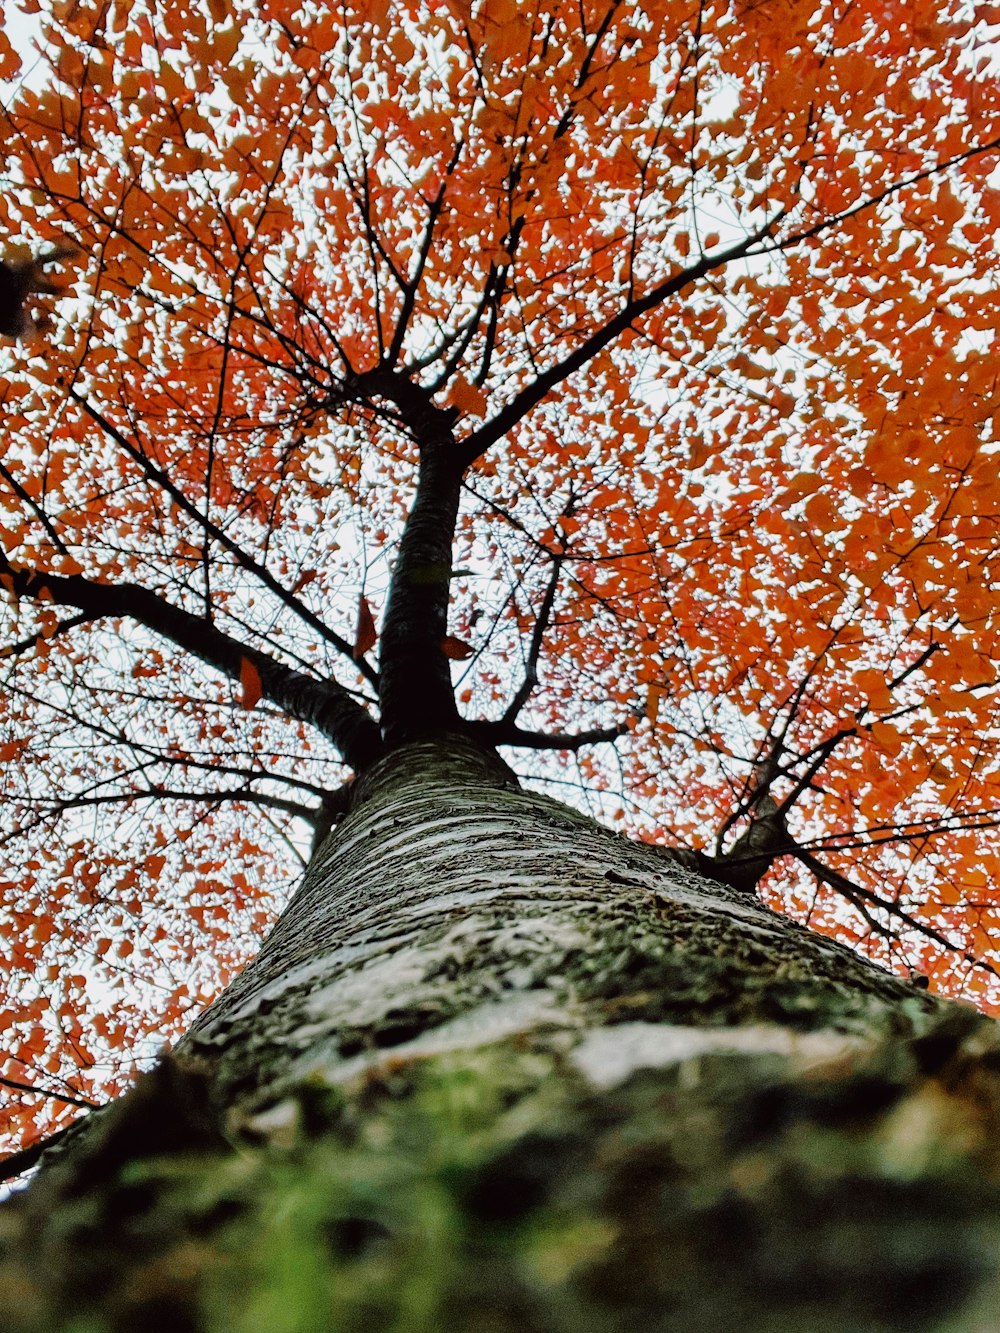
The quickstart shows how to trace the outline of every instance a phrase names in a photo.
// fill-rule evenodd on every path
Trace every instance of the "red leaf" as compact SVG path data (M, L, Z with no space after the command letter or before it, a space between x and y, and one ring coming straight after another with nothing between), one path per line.
M447 657L454 660L465 660L473 654L473 647L464 641L453 636L446 636L441 642L440 647L443 654Z

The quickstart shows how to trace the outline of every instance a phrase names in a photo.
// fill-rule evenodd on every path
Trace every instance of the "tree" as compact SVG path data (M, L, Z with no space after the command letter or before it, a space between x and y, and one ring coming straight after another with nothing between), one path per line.
M995 1010L996 676L996 377L992 360L1000 130L990 6L671 5L526 3L93 5L81 1L44 15L35 67L5 108L4 233L84 250L72 299L50 301L6 359L0 580L7 595L1 742L10 891L2 912L9 1133L29 1139L113 1093L236 974L288 897L297 856L308 874L254 962L191 1029L175 1056L93 1126L9 1216L13 1235L43 1236L44 1267L0 1269L53 1326L85 1298L114 1326L318 1327L331 1317L426 1327L621 1327L620 1320L712 1329L735 1298L757 1326L903 1327L958 1306L989 1266L975 1242L991 1224L992 1027L913 988L910 975ZM95 1280L81 1225L124 1254L151 1207L155 1236L117 1285ZM246 1303L232 1278L248 1217L259 1230L271 1200L281 1203ZM811 1226L830 1263L781 1275L764 1258ZM869 1250L890 1247L874 1307L870 1263L847 1235L857 1185L869 1218ZM342 1263L332 1287L316 1238L331 1231ZM271 1144L251 1171L228 1152L252 1141ZM314 1268L291 1302L284 1263ZM553 799L556 792L619 828L615 835ZM438 1166L413 1187L413 1144ZM916 1137L927 1151L908 1177L897 1167ZM221 1249L185 1251L195 1221ZM664 1223L661 1191L676 1191L676 1222ZM170 1180L196 1192L172 1209ZM691 1256L665 1275L662 1252ZM692 1133L704 1150L677 1166Z

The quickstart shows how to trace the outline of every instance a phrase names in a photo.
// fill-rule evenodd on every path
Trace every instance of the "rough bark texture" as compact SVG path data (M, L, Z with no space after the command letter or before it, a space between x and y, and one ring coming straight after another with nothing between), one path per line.
M909 986L869 967L854 954L778 918L752 897L683 870L658 849L627 841L559 803L520 789L505 764L457 740L407 745L377 767L356 792L353 812L330 836L261 954L192 1030L182 1051L209 1060L226 1103L271 1099L283 1080L314 1074L340 1082L379 1061L386 1050L402 1056L472 1045L511 1033L561 1029L576 1039L623 1022L685 1024L700 1029L766 1023L803 1031L873 1032L932 1005Z
M259 958L194 1027L172 1059L113 1110L98 1117L0 1217L0 1299L11 1329L400 1330L718 1330L735 1322L754 1330L996 1330L1000 1049L994 1025L967 1010L942 1003L764 910L751 896L687 872L658 850L629 842L551 800L520 790L502 762L454 740L402 747L359 783L352 810L332 832Z

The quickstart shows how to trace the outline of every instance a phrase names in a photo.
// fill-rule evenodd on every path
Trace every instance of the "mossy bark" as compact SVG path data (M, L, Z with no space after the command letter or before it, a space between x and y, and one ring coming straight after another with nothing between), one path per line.
M939 1001L763 909L753 897L687 872L658 850L629 842L553 801L521 790L501 761L455 739L402 747L359 784L352 810L321 847L302 887L256 961L194 1027L173 1057L114 1109L97 1117L0 1216L0 1326L16 1330L476 1330L717 1330L736 1322L755 1330L995 1329L999 1201L1000 1045L992 1022Z

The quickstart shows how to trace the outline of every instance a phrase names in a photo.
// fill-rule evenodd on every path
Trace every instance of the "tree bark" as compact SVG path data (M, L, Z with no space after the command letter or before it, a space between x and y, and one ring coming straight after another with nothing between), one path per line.
M118 1105L95 1116L0 1215L0 1295L16 1329L395 1330L714 1330L731 1325L764 1330L994 1329L998 1242L997 1143L1000 1048L994 1024L969 1010L941 1002L764 908L752 895L688 871L660 849L628 841L551 799L522 789L499 758L455 737L402 746L357 783L352 808L319 849L298 892L257 958L196 1024L172 1056Z

